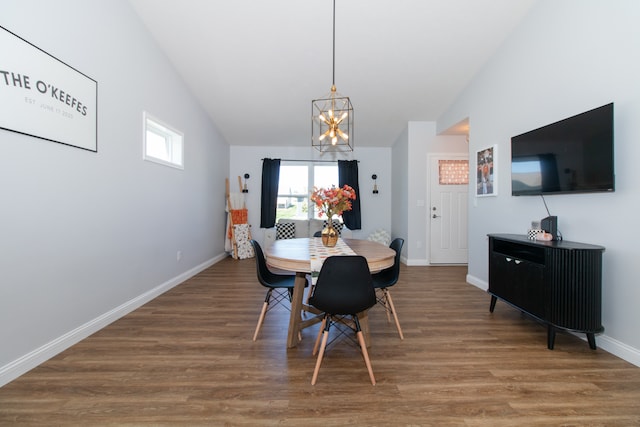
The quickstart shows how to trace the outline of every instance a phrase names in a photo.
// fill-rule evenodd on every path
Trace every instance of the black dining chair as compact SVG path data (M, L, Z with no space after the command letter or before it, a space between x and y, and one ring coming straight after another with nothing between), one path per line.
M309 300L310 304L324 313L320 330L312 353L316 354L321 336L323 341L320 346L311 384L315 386L328 339L330 327L333 323L338 322L345 324L352 328L355 332L372 384L376 384L363 334L357 314L366 311L376 303L376 297L371 274L366 259L358 255L353 256L333 256L326 258L320 271L313 294ZM349 316L351 321L345 322Z
M405 240L401 238L395 238L388 246L396 252L393 266L372 275L373 285L376 290L378 303L386 309L388 321L390 322L390 314L393 315L397 329L401 339L404 339L403 334L389 288L396 284L398 280L400 271L400 261L401 251Z
M265 257L261 247L255 240L249 240L254 250L257 269L257 276L260 284L267 288L267 292L258 321L253 337L253 341L256 341L258 334L260 330L266 314L274 306L270 303L283 304L287 298L290 304L294 287L295 275L277 274L270 271L267 265Z

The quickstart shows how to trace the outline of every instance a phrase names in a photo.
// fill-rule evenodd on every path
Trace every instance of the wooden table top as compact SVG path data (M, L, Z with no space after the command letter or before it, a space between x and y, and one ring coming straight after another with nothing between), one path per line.
M275 268L295 272L310 273L311 271L309 248L309 238L297 238L295 239L285 239L277 240L271 245L265 249L265 255L267 264ZM342 239L356 254L364 256L367 260L369 267L372 272L376 272L392 266L394 262L395 255L395 251L386 246L376 242L366 240L354 239Z

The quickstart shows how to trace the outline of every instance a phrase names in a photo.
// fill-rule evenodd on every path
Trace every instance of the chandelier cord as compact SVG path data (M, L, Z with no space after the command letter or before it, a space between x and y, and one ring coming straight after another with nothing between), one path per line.
M333 69L332 82L332 86L335 87L335 15L336 17L335 8L335 0L333 0Z

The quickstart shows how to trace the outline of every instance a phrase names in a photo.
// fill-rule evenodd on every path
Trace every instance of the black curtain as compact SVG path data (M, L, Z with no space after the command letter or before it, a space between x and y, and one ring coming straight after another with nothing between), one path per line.
M261 213L260 228L270 228L275 225L277 202L277 196L279 179L280 163L280 159L271 159L265 158L263 161L262 176L261 199Z
M354 189L356 194L356 199L352 201L352 210L343 212L343 220L348 229L353 230L361 230L361 219L360 198L358 176L358 161L356 160L348 161L338 160L339 186L348 185Z

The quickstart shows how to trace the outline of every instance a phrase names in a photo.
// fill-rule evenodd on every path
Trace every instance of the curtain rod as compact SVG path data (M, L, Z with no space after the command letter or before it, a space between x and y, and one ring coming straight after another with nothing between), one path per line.
M334 163L338 161L339 160L313 160L295 159L278 159L282 162L303 162L322 163ZM265 160L265 158L264 158L260 160Z

